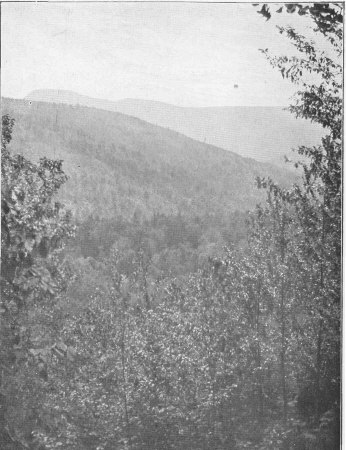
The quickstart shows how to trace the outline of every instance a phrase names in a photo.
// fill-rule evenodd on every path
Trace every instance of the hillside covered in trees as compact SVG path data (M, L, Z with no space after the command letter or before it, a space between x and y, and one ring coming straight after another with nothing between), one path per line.
M263 51L272 66L299 87L291 112L324 128L324 136L317 146L297 148L303 161L295 179L282 170L244 158L122 114L90 108L4 99L1 148L1 248L0 359L0 443L3 450L311 450L332 450L340 448L340 356L342 184L342 7L320 3L311 5L287 4L278 9L264 4L256 8L267 20L283 11L310 17L316 31L330 46L330 56L289 26L278 29L299 50L300 58L277 57ZM309 85L310 73L316 77Z
M136 212L145 217L150 217L156 212L167 214L187 213L196 215L205 213L222 214L239 210L244 211L252 208L265 196L255 187L256 176L264 177L269 176L281 184L288 184L295 178L288 171L242 157L234 153L196 141L176 132L162 128L123 114L85 107L3 99L2 111L16 118L16 134L10 146L11 150L35 160L43 156L62 160L69 179L61 193L64 203L80 218L94 213L101 217L111 217L117 215L128 218Z
M121 249L127 272L132 270L133 254L141 250L151 261L151 271L154 277L188 274L195 271L203 265L209 257L215 255L229 244L244 245L246 233L245 226L248 211L265 198L264 192L259 191L256 185L256 178L269 176L285 187L298 178L288 171L266 164L196 141L176 132L156 126L123 114L85 107L3 99L3 111L16 119L16 131L9 146L11 152L20 154L36 162L41 157L64 160L63 166L68 179L59 191L58 198L73 214L74 219L79 225L74 245L76 253L85 257L91 256L98 259L109 255L110 250L114 245Z
M163 127L172 129L192 138L234 152L243 157L250 157L261 162L273 163L280 167L285 167L285 156L293 157L291 149L299 145L317 145L323 134L322 128L318 125L299 118L296 118L282 107L262 107L236 106L188 108L152 101L136 99L126 99L115 101L104 100L91 98L67 91L39 90L30 93L26 96L26 100L86 106L123 113Z

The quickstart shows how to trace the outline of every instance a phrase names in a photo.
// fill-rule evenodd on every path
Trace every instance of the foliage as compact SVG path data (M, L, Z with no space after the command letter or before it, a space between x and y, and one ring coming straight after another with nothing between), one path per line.
M301 147L297 151L306 159L301 163L304 172L302 185L295 185L291 190L283 190L270 181L258 183L268 191L269 217L275 218L277 210L282 216L288 210L291 223L289 240L285 239L285 252L292 260L289 266L294 275L290 285L294 294L291 301L286 297L289 292L285 287L285 314L281 319L282 330L287 326L287 317L292 315L294 320L289 328L297 341L290 353L298 357L293 366L297 379L297 409L303 422L290 439L287 433L292 433L292 428L287 422L287 415L283 409L283 424L277 436L286 436L287 446L303 445L325 448L325 439L329 442L330 448L338 448L340 369L339 357L340 345L341 228L341 178L342 156L341 152L342 84L342 68L340 60L342 45L342 16L338 13L340 5L316 4L311 6L287 5L289 12L297 11L301 14L310 14L318 30L332 45L329 50L330 56L316 49L314 43L307 40L290 27L279 28L279 33L287 35L303 58L272 57L266 49L264 53L272 65L280 70L283 76L302 87L297 93L296 104L289 109L295 114L321 124L328 134L323 138L320 146L311 148ZM326 437L320 430L325 413L333 418ZM282 372L282 389L288 383L288 376ZM306 81L305 73L314 73L313 82ZM278 230L283 231L278 216L276 220ZM290 350L287 344L285 351L289 356ZM264 4L263 9L268 13L269 9ZM301 364L304 359L309 364ZM277 209L278 202L282 205Z
M291 2L279 7L276 13L282 13L284 9L287 13L292 14L296 12L301 16L307 16L311 17L316 26L314 30L324 35L333 45L336 41L335 38L341 42L343 34L342 31L343 22L342 5L341 3L323 3L305 4L295 3ZM262 4L260 11L257 12L263 16L268 20L272 17L269 4ZM258 6L258 4L254 4L254 6Z
M120 217L105 219L90 216L79 225L75 240L70 245L70 252L85 258L91 257L97 260L108 258L112 248L116 247L121 254L121 259L120 263L123 273L130 277L134 271L137 255L142 251L149 262L148 268L150 276L154 280L164 277L175 277L195 272L205 264L210 256L214 256L222 252L224 247L233 244L240 247L246 244L246 233L245 222L247 214L239 212L235 212L224 217L207 214L195 217L181 214L167 216L163 214L154 214L152 218L139 220L136 216L126 221Z
M62 239L72 235L73 227L70 223L70 215L63 210L60 204L54 201L54 196L66 179L61 167L61 161L52 161L44 158L36 165L19 155L12 155L8 149L15 121L5 114L2 120L2 148L1 158L2 182L1 186L2 198L1 269L1 307L0 311L1 331L1 378L0 382L2 399L1 434L0 440L10 448L14 441L24 439L20 428L28 418L25 414L33 407L24 408L20 424L16 420L10 421L12 407L24 400L20 395L31 378L29 366L34 370L39 370L44 377L44 366L30 365L31 331L29 326L30 312L38 302L48 302L63 287L65 276L64 269L59 258L59 251L62 246Z

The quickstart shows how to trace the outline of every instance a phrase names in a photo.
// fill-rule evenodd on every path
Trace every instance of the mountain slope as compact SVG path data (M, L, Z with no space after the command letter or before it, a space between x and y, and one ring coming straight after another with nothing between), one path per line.
M185 108L154 101L128 99L113 101L90 98L70 91L38 90L29 94L26 98L30 100L57 103L77 104L111 111L115 111L140 118L148 122L175 130L195 139L235 152L245 157L251 157L259 161L272 163L283 166L285 155L295 157L291 150L301 145L314 145L318 144L323 133L321 127L301 119L296 119L293 115L279 107L221 107Z
M224 215L236 210L245 210L251 208L263 198L264 193L257 190L254 181L256 176L269 176L281 183L292 182L292 174L274 166L243 158L236 154L196 141L174 131L162 128L123 114L85 107L7 99L2 99L3 113L9 113L16 121L11 150L33 159L44 156L64 160L64 169L70 178L61 192L62 199L81 219L91 214L101 217L119 216L128 218L137 213L148 218L155 212L170 214L182 213L192 215L209 213L213 215Z

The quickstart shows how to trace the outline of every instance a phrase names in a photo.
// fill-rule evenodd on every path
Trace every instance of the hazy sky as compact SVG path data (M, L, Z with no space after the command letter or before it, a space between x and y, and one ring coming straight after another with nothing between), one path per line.
M142 98L162 101L183 106L266 105L286 105L295 88L271 67L258 48L268 48L277 54L287 54L292 46L278 32L274 25L307 20L295 14L291 16L277 14L267 23L251 4L135 3L38 3L2 3L2 96L21 98L34 89L67 89L89 96L114 100L125 98Z

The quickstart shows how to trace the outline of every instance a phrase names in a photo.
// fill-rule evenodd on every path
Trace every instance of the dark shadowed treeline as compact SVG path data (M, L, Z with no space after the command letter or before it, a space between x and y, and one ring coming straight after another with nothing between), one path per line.
M131 221L120 218L106 219L94 218L90 216L78 226L75 238L70 244L70 253L74 255L99 260L109 257L112 248L116 248L119 254L121 271L128 277L134 270L133 262L137 259L138 254L142 253L149 263L150 275L154 280L158 278L184 275L195 272L204 265L209 258L221 253L226 246L235 245L240 248L246 244L246 227L247 213L236 212L225 218L207 215L200 217L194 217L184 216L180 214L168 216L161 214L155 214L152 218L147 220L141 219L135 214Z

